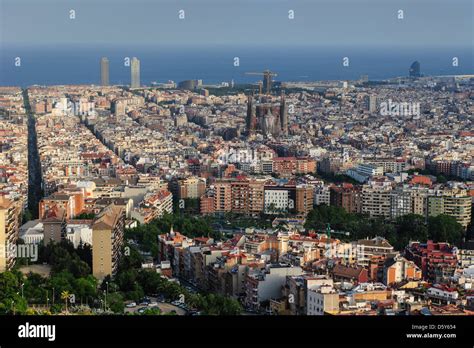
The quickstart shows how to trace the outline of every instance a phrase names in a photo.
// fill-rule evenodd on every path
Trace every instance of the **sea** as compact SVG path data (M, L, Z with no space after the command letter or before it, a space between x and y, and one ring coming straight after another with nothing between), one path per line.
M156 82L160 83L193 79L202 79L204 84L219 84L223 82L246 83L254 83L262 79L260 75L248 74L269 69L277 74L275 81L355 80L366 74L370 80L379 80L408 75L409 66L415 61L419 61L421 65L421 73L425 75L453 75L474 74L474 55L472 47L454 47L392 46L388 44L376 46L349 45L345 46L329 46L253 45L245 46L221 45L197 46L176 44L163 46L105 45L79 45L65 44L53 46L37 44L31 45L0 45L0 86L58 85L75 84L100 84L100 57L108 57L110 68L110 84L130 85L130 67L126 65L127 58L137 57L140 61L141 84L146 85Z

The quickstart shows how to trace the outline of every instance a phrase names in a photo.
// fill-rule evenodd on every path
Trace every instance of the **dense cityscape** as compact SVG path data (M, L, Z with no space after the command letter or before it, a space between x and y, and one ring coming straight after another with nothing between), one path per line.
M356 81L285 82L276 80L277 71L250 72L262 78L257 84L237 84L233 80L211 85L200 79L140 86L140 59L132 58L130 86L110 85L109 59L100 59L100 85L0 87L1 162L0 167L0 243L5 246L0 257L0 313L8 314L297 315L474 315L474 230L473 225L474 179L474 76L423 76L419 61L406 68L408 76L372 82L366 74Z

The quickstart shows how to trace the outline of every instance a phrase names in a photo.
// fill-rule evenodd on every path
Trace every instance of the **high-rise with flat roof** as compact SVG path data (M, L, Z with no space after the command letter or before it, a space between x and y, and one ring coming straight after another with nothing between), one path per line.
M100 64L101 76L101 85L104 86L108 86L109 84L109 61L107 57L102 57L101 60Z
M124 207L112 204L102 211L94 221L92 227L92 266L93 274L97 279L102 279L109 275L114 275L117 269L122 252L125 214Z
M134 88L139 88L140 86L140 62L137 57L133 57L131 61L131 87Z

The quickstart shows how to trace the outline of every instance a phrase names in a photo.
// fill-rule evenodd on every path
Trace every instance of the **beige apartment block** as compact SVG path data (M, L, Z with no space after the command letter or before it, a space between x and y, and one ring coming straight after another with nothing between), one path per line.
M18 212L17 207L14 202L1 196L0 197L0 273L11 269L15 262L15 257L14 253L11 253L12 247L15 246L18 238Z
M92 248L93 274L97 279L102 279L109 275L114 275L117 269L122 253L125 213L124 207L118 206L112 204L104 209L94 221L92 227Z

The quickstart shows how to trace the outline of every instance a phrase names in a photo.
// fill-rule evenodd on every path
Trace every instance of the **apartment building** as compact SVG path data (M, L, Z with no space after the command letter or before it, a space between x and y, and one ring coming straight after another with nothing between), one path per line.
M306 215L313 209L314 201L314 185L296 185L296 213Z
M458 222L466 229L471 220L471 212L472 200L465 189L447 189L447 188L437 192L435 196L428 197L427 211L429 216L436 216L442 214L444 214L455 217Z
M398 255L397 257L391 258L387 260L384 266L383 279L383 284L389 285L401 282L405 280L422 280L422 273L420 268L412 261L410 261L405 258Z
M378 182L374 184L364 185L362 189L362 213L370 216L371 217L390 217L391 201L391 193L392 189L390 185L380 184Z
M264 180L256 179L251 179L249 182L249 186L248 190L249 194L248 213L253 215L260 214L264 209Z
M287 212L295 212L296 208L296 186L290 182L284 185L269 184L265 185L264 190L264 212L267 214L275 214Z
M307 313L307 303L308 291L324 285L327 286L333 286L333 281L328 275L322 275L302 274L304 275L290 276L286 276L286 283L282 290L282 294L287 300L287 305L291 315L302 315Z
M361 239L352 243L352 249L356 256L357 264L367 267L371 261L374 256L380 256L385 259L388 255L394 252L394 248L385 238L379 237L375 237L371 239Z
M339 312L339 295L332 285L322 285L317 287L308 289L307 294L307 308L306 315L323 315L329 312Z
M210 195L203 195L200 199L200 213L203 215L209 214L213 214L215 211L215 197Z
M273 159L273 169L274 173L276 173L282 176L290 176L296 174L297 168L297 161L296 157L276 157L274 158Z
M247 213L249 210L249 181L245 179L241 179L239 180L231 182L231 206L232 212L241 213Z
M45 198L40 201L39 206L39 216L42 217L49 211L55 207L57 207L65 211L65 219L69 219L73 218L83 210L80 208L84 206L84 198L81 194L77 194L82 198L82 203L76 205L78 199L73 195L66 193L60 192L56 192Z
M199 198L205 193L206 185L206 181L204 178L194 177L190 177L185 179L178 181L178 185L179 189L178 197L181 199L194 199Z
M453 276L457 263L457 256L454 247L447 243L436 243L430 240L425 243L415 242L411 242L405 251L405 257L409 260L414 261L417 266L421 269L423 278L433 282L441 282Z
M292 189L287 187L281 186L275 186L265 186L264 201L264 210L266 214L277 214L294 210L295 206L295 187Z
M344 209L350 213L360 213L362 209L361 193L361 189L351 184L344 184L341 186L330 186L330 205L340 207Z
M18 218L18 208L14 201L7 199L0 195L0 268L0 273L9 270L14 266L16 257L16 245L19 235Z
M366 164L370 164L378 167L382 166L383 173L399 173L403 171L406 167L406 163L404 160L400 159L401 160L390 158L379 158L375 159L368 159Z
M214 212L230 212L232 209L232 190L231 183L227 181L220 182L216 182L214 185Z
M173 212L173 207L172 194L167 190L160 190L160 191L151 193L145 196L139 207L135 209L131 212L131 217L136 219L142 224L146 224L154 220L163 216L164 214Z
M331 198L330 186L322 185L321 186L317 186L315 187L314 198L314 203L316 206L321 205L325 205L329 206L330 204L330 196Z
M125 211L123 207L112 204L106 208L97 216L92 225L92 242L93 246L92 251L93 274L97 279L102 279L109 275L114 275L117 269L122 253L125 216Z
M355 168L349 169L346 173L348 176L361 183L368 181L371 177L382 176L384 173L384 167L381 165L362 163Z
M283 264L269 264L263 269L252 269L246 277L245 284L245 297L244 302L246 306L257 311L260 307L261 302L273 299L277 299L281 297L281 291L286 282L286 276L295 276L304 274L304 273L301 267L296 267Z
M52 206L49 210L45 212L40 222L43 224L43 243L46 245L52 243L59 243L66 238L66 211L62 207L56 206Z
M411 203L412 213L415 214L423 216L427 216L427 204L429 192L429 188L419 187L411 187L410 191L411 197Z
M413 209L412 202L412 196L411 191L401 188L397 188L390 193L390 217L393 219L399 218L398 217L412 213Z

